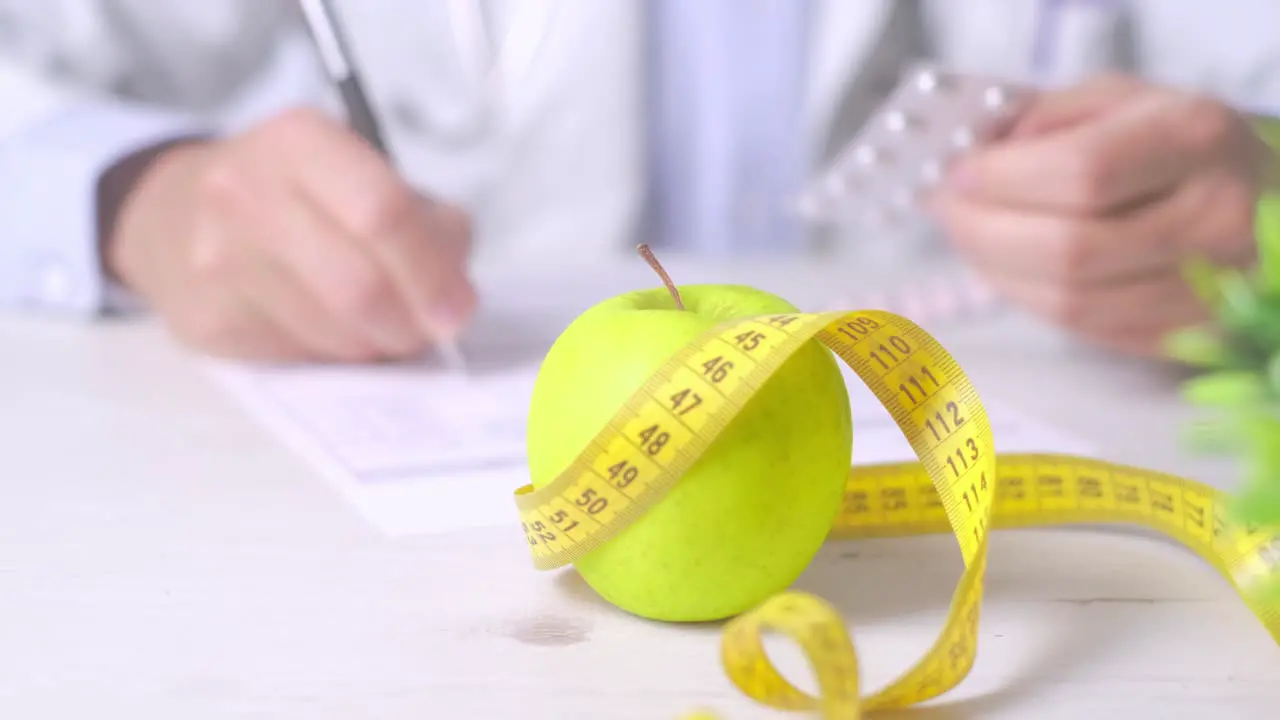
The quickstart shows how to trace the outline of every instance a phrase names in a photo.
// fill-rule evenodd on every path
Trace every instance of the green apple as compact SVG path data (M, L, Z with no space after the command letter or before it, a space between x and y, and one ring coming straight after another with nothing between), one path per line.
M662 621L709 621L737 615L791 585L821 547L839 511L851 460L852 434L849 399L836 357L817 341L810 341L793 355L759 390L670 493L615 537L574 564L585 581L607 601L635 615ZM795 312L797 308L773 294L738 285L691 285L677 289L685 307L680 310L667 287L633 292L600 302L575 319L556 341L542 363L532 394L527 439L532 486L543 487L564 470L633 394L674 352L722 321L748 316Z

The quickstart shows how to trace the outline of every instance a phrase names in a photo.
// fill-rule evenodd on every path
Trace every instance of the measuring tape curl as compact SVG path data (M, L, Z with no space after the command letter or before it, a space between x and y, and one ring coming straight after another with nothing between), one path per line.
M1084 523L1126 523L1150 528L1178 540L1219 569L1280 644L1280 608L1264 604L1257 592L1280 568L1280 529L1243 528L1230 523L1225 495L1211 487L1165 474L1072 456L1041 454L999 455L999 473L991 426L974 386L942 345L912 321L882 310L765 315L725 322L675 353L632 397L566 470L542 488L520 487L514 496L536 569L563 567L599 548L663 499L765 381L807 342L818 340L848 364L891 414L920 461L851 468L843 504L831 538L889 537L950 532L957 540L965 566L939 637L922 658L884 689L861 697L856 656L843 618L826 602L807 593L784 591L727 623L722 636L722 663L733 684L754 700L777 709L818 712L825 718L855 718L874 710L902 708L935 698L960 684L974 665L990 529ZM818 697L795 688L771 664L762 644L765 631L781 632L802 646L818 681ZM669 399L687 389L703 398L697 412L677 414ZM588 512L574 500L583 497L608 497L607 510ZM640 435L656 426L668 432L667 441L656 447ZM707 362L732 352L734 364Z

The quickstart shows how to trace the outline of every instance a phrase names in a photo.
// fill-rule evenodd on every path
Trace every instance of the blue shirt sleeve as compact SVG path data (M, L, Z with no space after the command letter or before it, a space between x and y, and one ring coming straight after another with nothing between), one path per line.
M97 195L100 176L117 161L137 151L177 137L206 133L207 129L195 118L123 102L95 101L68 106L55 115L0 139L0 310L21 310L84 318L130 305L128 296L106 280L100 261Z

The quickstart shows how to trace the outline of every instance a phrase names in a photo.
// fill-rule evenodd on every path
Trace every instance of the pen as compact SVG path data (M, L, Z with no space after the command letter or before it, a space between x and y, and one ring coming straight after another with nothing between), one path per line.
M330 0L299 0L300 6L326 72L337 89L346 110L351 128L390 160L392 159L379 122L368 99L337 15L333 10ZM452 370L465 371L466 362L454 340L436 343L436 348L443 360Z

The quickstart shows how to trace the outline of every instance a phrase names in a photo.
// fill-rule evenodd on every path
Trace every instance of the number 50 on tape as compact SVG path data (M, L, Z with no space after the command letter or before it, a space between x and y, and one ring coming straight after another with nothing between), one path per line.
M1280 607L1263 601L1262 590L1280 575L1280 529L1238 527L1227 516L1228 497L1211 487L1169 475L1079 457L1039 454L997 456L986 411L969 379L946 350L930 335L907 319L880 310L754 316L724 323L673 355L629 400L595 440L596 447L612 447L621 428L662 427L650 437L637 437L630 454L608 467L594 467L594 454L586 452L544 488L521 487L515 497L537 569L561 568L602 545L664 497L766 379L806 342L819 341L847 363L890 413L916 453L918 462L852 468L842 508L832 538L889 537L948 532L956 538L965 566L938 639L917 662L886 687L864 698L859 687L856 655L843 619L822 599L801 592L784 592L728 622L722 635L722 661L729 678L750 698L777 709L815 711L827 718L857 718L867 711L907 707L944 694L964 680L975 661L990 529L1088 523L1132 524L1152 529L1177 540L1220 570L1274 639L1280 642ZM763 649L765 631L781 632L802 646L818 681L818 695L802 692L780 675ZM693 371L724 374L713 390L695 393L699 412L687 413L695 394L672 405L672 380ZM753 345L731 368L694 365L707 348L725 343ZM592 524L579 523L557 510L580 500L588 491L610 500Z

